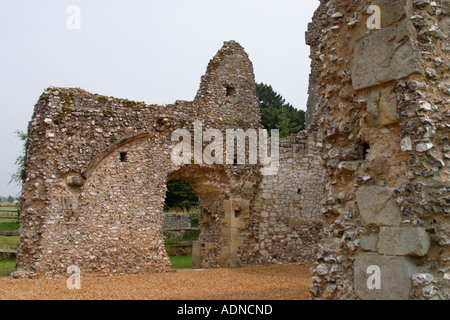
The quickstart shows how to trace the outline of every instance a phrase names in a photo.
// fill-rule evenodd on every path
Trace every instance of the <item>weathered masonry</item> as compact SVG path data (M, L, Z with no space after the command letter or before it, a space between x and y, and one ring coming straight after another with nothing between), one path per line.
M173 131L183 128L193 133L194 121L201 121L204 129L257 129L261 127L252 65L241 45L232 41L226 43L209 64L194 102L178 101L171 105L159 106L91 94L80 89L49 88L40 97L28 129L29 139L27 150L20 218L20 244L17 257L18 263L14 277L42 277L67 276L67 267L76 264L84 274L119 274L166 270L171 266L165 250L162 229L164 199L167 179L180 179L190 183L199 197L201 231L199 241L194 247L194 266L202 268L223 267L236 267L249 264L283 262L311 262L320 226L320 204L323 176L318 153L316 133L312 132L281 140L280 172L275 176L262 176L260 165L208 165L204 163L187 165L175 165L171 158L172 147L179 142L171 140Z
M324 225L316 265L313 269L313 285L310 290L314 298L335 299L449 299L450 263L449 186L449 116L450 83L449 79L450 23L450 1L406 0L342 1L321 1L307 32L307 42L311 47L312 68L308 112L308 122L318 127L323 140L321 153L327 170L323 206ZM368 19L379 19L379 29L368 28ZM375 4L380 10L368 9Z
M163 246L162 215L166 180L171 178L184 180L192 185L200 200L200 240L194 247L194 265L201 268L230 267L261 263L316 262L312 270L311 293L314 299L450 299L449 151L450 47L450 0L321 0L306 36L312 58L306 131L280 141L280 167L276 176L261 175L260 165L174 165L170 159L172 147L171 134L177 128L192 130L194 120L203 121L203 127L224 130L231 128L255 129L261 126L252 65L242 47L234 41L227 42L209 64L195 100L191 102L180 101L168 106L155 106L91 94L79 89L49 88L39 99L30 125L21 206L21 239L15 277L40 277L64 276L68 266L75 265L88 274L108 274L167 270L170 264Z

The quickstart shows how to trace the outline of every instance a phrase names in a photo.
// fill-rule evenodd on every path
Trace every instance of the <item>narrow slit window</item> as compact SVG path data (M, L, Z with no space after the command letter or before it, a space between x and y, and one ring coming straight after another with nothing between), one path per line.
M363 150L363 159L365 160L367 156L370 151L370 147L369 143L365 142L364 142L362 146Z
M120 162L127 162L128 158L128 156L127 152L121 152L120 155Z

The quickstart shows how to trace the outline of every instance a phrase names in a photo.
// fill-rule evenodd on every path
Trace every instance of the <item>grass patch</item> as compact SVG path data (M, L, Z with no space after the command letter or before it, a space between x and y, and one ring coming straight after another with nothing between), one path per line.
M172 265L171 268L174 269L184 269L191 268L192 264L192 256L190 255L188 256L182 256L170 257L171 265Z
M199 236L200 231L184 231L181 237L171 237L171 235L175 232L165 231L164 234L165 238L165 242L176 242L193 241L197 241Z
M19 237L17 236L0 236L0 248L3 249L15 249L18 247L19 243ZM16 221L4 220L0 220L0 231L17 231L19 228L19 223Z
M0 276L7 276L11 274L15 269L16 263L14 254L0 253ZM0 249L9 249L16 250L19 244L19 236L0 236ZM9 231L15 231L19 230L19 224L18 220L14 219L0 219L0 231L6 232ZM15 215L12 213L5 214L4 215L2 211L0 214L4 216L7 215ZM8 208L15 208L13 207L7 207ZM1 209L6 207L1 207Z
M0 248L3 249L15 249L18 247L19 243L19 237L17 236L0 236Z
M16 265L16 261L8 260L2 260L4 261L0 261L0 276L8 276L13 272L14 272Z
M5 210L18 210L18 206L0 206L0 211Z
M18 231L19 229L19 223L17 220L15 221L8 219L4 219L6 220L0 220L0 231Z
M0 216L17 216L19 208L16 206L1 206L0 209Z

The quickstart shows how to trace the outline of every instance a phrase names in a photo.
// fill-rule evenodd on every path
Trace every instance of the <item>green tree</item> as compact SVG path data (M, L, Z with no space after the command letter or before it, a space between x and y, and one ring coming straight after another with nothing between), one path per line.
M16 130L16 135L22 142L22 151L21 155L18 156L15 162L16 170L12 175L11 173L11 178L9 183L15 183L18 185L22 185L23 181L22 178L22 174L25 167L25 158L27 142L28 137L26 133L20 130Z
M273 90L272 86L262 83L258 83L256 86L256 94L258 98L261 115L262 124L263 128L269 130L276 129L280 130L280 137L286 137L297 133L304 128L305 120L305 111L295 109L291 104L287 103L283 97Z
M164 206L165 210L172 209L182 209L186 208L188 210L198 205L198 198L196 194L192 188L189 184L181 180L174 179L170 179L167 183L167 187L165 204Z

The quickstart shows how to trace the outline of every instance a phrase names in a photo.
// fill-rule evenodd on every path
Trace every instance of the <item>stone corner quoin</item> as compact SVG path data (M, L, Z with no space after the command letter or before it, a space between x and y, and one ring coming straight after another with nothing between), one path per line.
M308 118L311 126L316 125L322 138L321 154L326 167L325 191L322 212L324 219L316 265L312 270L314 284L309 288L314 299L449 299L448 251L450 228L448 220L449 150L448 136L450 111L449 106L449 1L387 1L383 0L343 2L330 0L321 2L308 28L307 41L311 48L310 96L308 106ZM379 28L374 28L367 22L379 19ZM379 6L379 11L368 8L373 5Z

